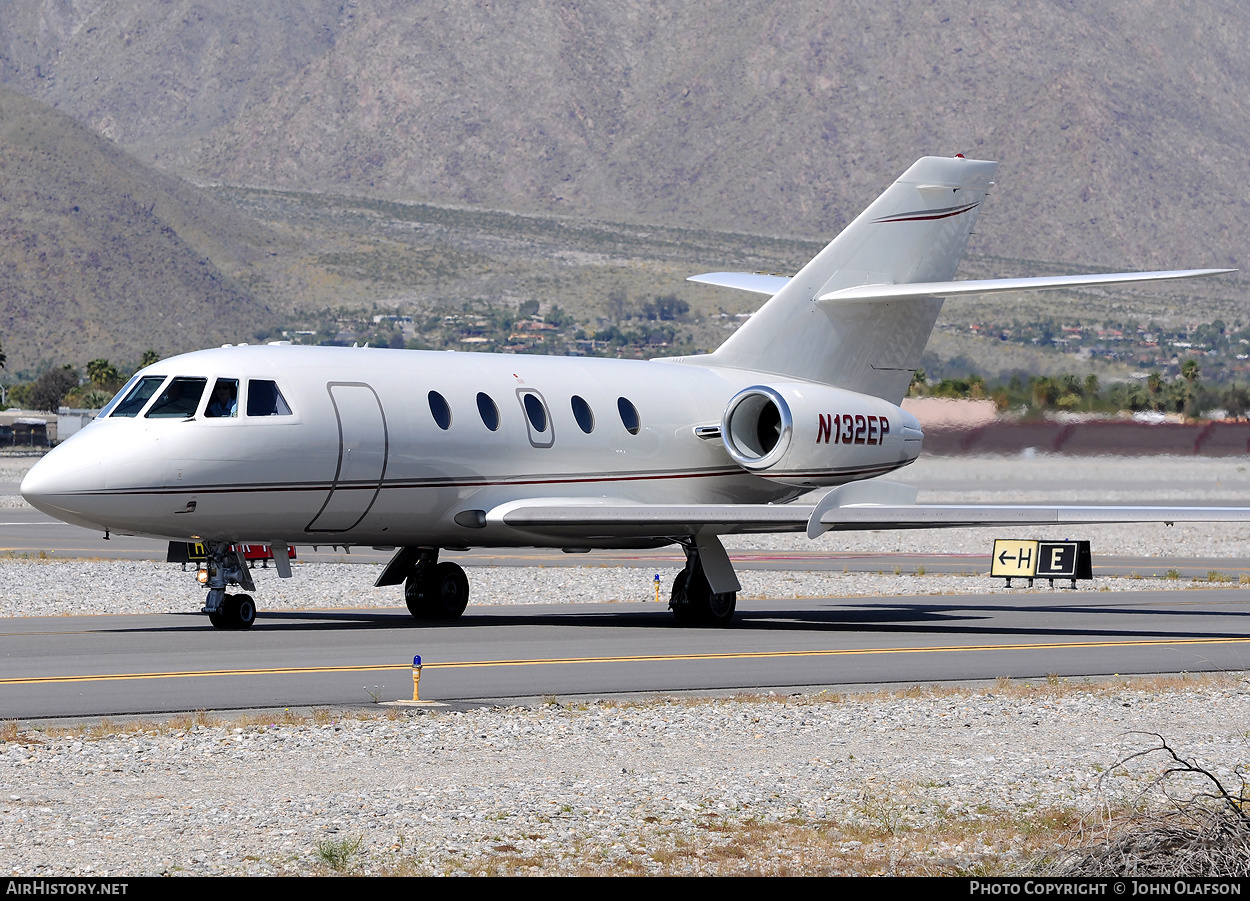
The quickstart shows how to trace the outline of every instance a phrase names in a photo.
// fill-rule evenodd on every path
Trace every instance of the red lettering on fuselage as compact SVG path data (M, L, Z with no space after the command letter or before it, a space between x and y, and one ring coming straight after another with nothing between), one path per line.
M882 416L858 414L818 414L818 431L816 443L852 444L878 445L883 444L890 430L888 417Z

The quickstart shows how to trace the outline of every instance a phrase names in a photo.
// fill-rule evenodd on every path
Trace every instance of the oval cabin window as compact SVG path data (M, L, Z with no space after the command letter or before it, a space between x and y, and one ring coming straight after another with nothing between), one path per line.
M628 432L636 435L640 430L640 418L637 410L633 404L627 398L621 397L618 400L618 409L622 423Z
M582 397L574 395L571 399L571 404L573 415L578 425L584 433L589 434L593 431L594 425L594 416L588 404Z
M547 418L546 411L541 401L536 395L527 393L523 397L523 404L530 423L535 433L544 433L547 429Z
M450 428L452 417L450 408L444 397L439 393L435 391L430 391L428 395L429 406L433 417L440 429L445 430Z
M477 406L483 423L490 431L496 431L499 427L499 414L497 406L491 397L482 391L477 394Z

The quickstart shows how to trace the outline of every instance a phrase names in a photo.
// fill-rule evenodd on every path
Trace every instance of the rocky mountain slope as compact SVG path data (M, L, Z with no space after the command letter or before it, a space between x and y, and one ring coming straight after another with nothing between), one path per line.
M309 0L256 7L231 0L10 0L0 18L0 81L68 112L157 166L200 180L307 189L809 237L829 235L917 156L958 152L1002 160L998 193L982 221L981 252L998 256L1122 267L1243 264L1250 192L1244 177L1250 151L1250 8L1231 0L1016 4L1005 0L748 2L730 7L704 0L673 7L638 2L513 4L456 0Z
M248 335L269 316L266 307L224 270L244 271L273 239L257 224L175 178L146 168L85 126L37 101L0 89L0 330L9 372L18 372L43 360L81 363L98 356L133 363L147 346L165 353L227 341L243 330Z

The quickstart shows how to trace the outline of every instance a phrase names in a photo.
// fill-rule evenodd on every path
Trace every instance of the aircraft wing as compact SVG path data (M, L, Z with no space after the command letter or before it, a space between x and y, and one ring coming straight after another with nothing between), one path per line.
M812 539L827 531L957 528L968 527L1155 522L1250 522L1250 507L1206 507L1063 505L974 505L887 503L860 503L851 498L837 496L842 489L835 489L815 504L722 504L657 505L609 499L590 503L576 499L535 499L509 502L488 512L485 520L543 536L591 539L642 537L686 538L702 533L723 534L758 532L805 531Z
M648 504L624 500L606 499L588 502L573 498L512 501L486 512L486 522L501 524L524 531L548 536L590 539L633 537L690 537L704 529L715 533L804 531L815 508L811 505L765 504Z

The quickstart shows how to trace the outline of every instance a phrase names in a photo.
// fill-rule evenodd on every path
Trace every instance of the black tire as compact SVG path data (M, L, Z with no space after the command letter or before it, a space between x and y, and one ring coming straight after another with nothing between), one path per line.
M222 629L227 628L227 623L224 615L220 612L217 612L208 614L211 625L215 628Z
M405 602L411 614L418 619L455 620L463 614L468 602L469 590L467 578L462 568L453 562L438 563L421 581L410 575L405 584Z
M413 617L419 619L428 618L425 604L425 593L427 586L411 574L406 580L404 593L406 606Z
M250 629L255 622L256 610L254 599L248 594L228 595L223 604L223 611L224 627L239 630Z
M704 621L706 625L717 627L725 627L731 625L736 612L736 592L731 591L719 594L713 594L709 592L707 596L704 617Z
M670 603L670 608L677 623L684 626L697 624L694 608L688 601L686 595L686 588L688 576L688 569L683 569L678 573L673 582Z
M704 626L723 627L732 624L736 610L736 592L713 594L701 569L691 578L690 569L683 569L674 580L670 607L678 624L684 626Z
M459 618L467 607L469 592L467 577L463 569L455 563L445 562L438 564L434 569L431 585L427 595L427 608L432 618L443 620L454 620Z

